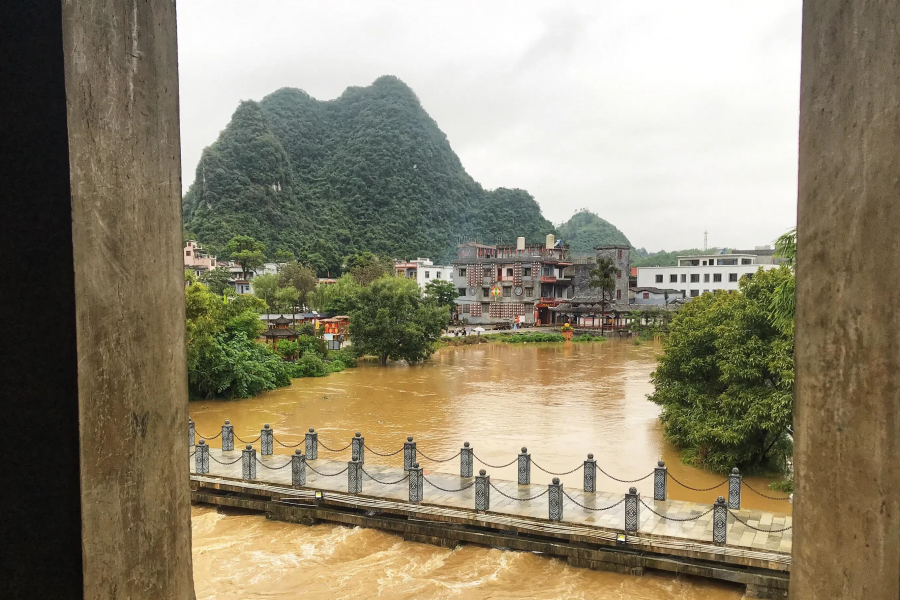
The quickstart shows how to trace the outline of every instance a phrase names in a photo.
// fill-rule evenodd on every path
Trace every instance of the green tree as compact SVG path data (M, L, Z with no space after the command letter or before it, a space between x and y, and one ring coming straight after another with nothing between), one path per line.
M184 274L185 284L188 285L192 284L196 282L197 278L193 271L190 269L185 269Z
M283 266L279 275L279 287L292 287L299 292L298 300L302 304L306 304L307 295L315 289L317 284L317 278L314 270L295 261L290 261Z
M595 268L589 271L589 288L598 290L600 299L603 316L601 318L601 336L604 331L606 309L616 289L616 277L618 269L613 261L607 258L602 258L596 261Z
M230 272L226 269L222 267L217 267L202 273L198 279L200 283L205 284L213 294L220 296L226 295L233 296L235 292Z
M279 311L294 313L299 306L299 302L300 294L293 286L278 288L275 293L275 301Z
M363 286L367 286L372 282L386 275L393 274L393 262L386 258L378 256L370 252L364 252L346 257L345 262L345 270L350 273L359 284Z
M424 293L426 298L433 301L439 306L447 306L452 311L456 305L456 299L458 296L458 291L454 284L449 280L435 279L426 284Z
M280 247L275 253L273 257L275 263L282 264L282 265L296 260L295 254L290 250L284 247Z
M263 265L265 261L265 245L249 236L243 235L239 235L232 238L226 246L226 250L232 259L240 265L245 277Z
M778 286L793 275L786 266L778 269L758 272L740 280L740 292L719 292L704 294L682 307L669 324L669 334L663 340L664 352L652 377L655 388L649 399L662 406L661 418L667 438L684 449L685 461L724 473L736 466L744 469L783 468L791 446L785 435L792 419L793 385L793 338L774 325L769 314L773 295Z
M796 304L795 277L792 276L781 282L774 292L770 309L770 314L774 324L787 335L793 335ZM776 240L775 247L775 256L785 259L785 263L791 271L795 272L797 237L797 230L795 226Z
M570 251L574 254L593 254L596 246L604 244L622 244L631 245L626 236L615 226L587 209L580 209L568 221L558 227L558 234L569 246Z
M252 280L252 284L254 295L263 300L270 310L276 310L276 294L278 290L278 283L279 279L278 275L272 274L264 274L256 277Z
M417 283L409 278L384 277L373 282L359 292L355 308L350 315L350 335L357 353L361 355L375 355L384 366L388 360L404 360L412 364L427 359L434 351L435 342L440 338L442 326L446 323L449 315L448 309L423 300Z
M306 303L308 307L321 313L341 315L349 315L362 288L351 274L344 274L335 283L326 285L319 285L307 295Z

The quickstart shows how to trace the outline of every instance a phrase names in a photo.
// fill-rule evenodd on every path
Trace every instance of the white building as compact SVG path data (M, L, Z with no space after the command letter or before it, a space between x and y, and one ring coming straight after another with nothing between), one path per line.
M703 256L678 256L678 266L656 267L638 267L637 288L663 287L682 291L686 298L698 297L702 293L719 290L739 290L738 283L742 276L755 274L759 268L767 270L777 268L776 264L760 262L760 256L754 254L716 254Z
M430 281L437 280L452 281L453 267L451 266L435 265L429 258L416 258L415 260L405 261L394 260L394 265L397 275L400 276L415 279L422 290Z
M663 306L678 300L685 300L685 294L681 289L669 288L645 287L633 287L629 289L629 304L652 305L659 305Z

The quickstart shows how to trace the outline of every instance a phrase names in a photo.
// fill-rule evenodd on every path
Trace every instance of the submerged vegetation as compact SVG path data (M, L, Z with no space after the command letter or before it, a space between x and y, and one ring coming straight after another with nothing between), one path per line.
M553 343L564 342L565 338L561 334L553 333L528 332L526 333L506 333L493 336L503 343L541 343L548 342Z

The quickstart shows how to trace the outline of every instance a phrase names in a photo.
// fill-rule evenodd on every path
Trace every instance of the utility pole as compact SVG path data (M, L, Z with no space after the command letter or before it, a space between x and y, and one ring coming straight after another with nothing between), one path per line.
M707 241L708 237L708 232L706 229L704 232L704 244L703 248L705 252L706 251L708 250L708 245Z

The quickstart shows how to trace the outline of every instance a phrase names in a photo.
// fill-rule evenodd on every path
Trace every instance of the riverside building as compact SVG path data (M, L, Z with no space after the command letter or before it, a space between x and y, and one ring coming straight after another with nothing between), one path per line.
M638 267L637 288L657 287L680 290L686 298L696 297L703 293L721 290L738 290L739 279L746 275L751 276L760 269L768 270L779 267L771 260L771 253L767 256L753 253L714 254L703 256L679 256L677 266L657 267Z
M556 315L550 310L571 297L573 292L572 269L568 246L556 241L551 233L543 243L525 244L525 237L518 237L516 245L486 245L473 242L459 245L456 259L451 261L453 269L452 280L459 291L457 303L459 318L473 324L493 324L509 319L525 323L546 324L555 322Z

